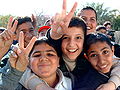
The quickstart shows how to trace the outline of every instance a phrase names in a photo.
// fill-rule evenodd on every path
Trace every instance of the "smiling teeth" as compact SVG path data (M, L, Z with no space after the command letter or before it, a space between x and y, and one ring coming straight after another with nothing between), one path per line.
M102 66L100 67L103 68L107 67L107 65L106 65Z
M90 30L90 27L87 27L88 30Z
M69 50L69 52L75 52L77 50Z

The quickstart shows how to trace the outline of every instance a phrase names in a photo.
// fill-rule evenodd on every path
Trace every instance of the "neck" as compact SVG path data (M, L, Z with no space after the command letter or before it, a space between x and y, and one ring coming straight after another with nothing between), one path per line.
M55 74L46 78L43 78L44 81L47 82L48 85L53 88L56 86L59 81L59 78L57 74Z

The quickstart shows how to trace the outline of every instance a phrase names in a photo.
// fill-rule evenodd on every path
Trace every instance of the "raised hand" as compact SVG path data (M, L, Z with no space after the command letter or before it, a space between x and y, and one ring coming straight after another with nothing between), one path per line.
M37 22L36 17L32 14L31 18L34 29L36 29L36 26Z
M29 60L28 62L28 55L30 52L37 38L35 37L33 37L25 49L24 46L24 34L21 30L19 37L20 37L19 40L19 44L18 42L19 46L13 49L13 52L12 52L9 60L12 67L18 69L16 70L22 71L26 70Z
M72 17L73 17L75 11L77 6L77 3L75 2L72 8L68 14L66 14L66 0L63 0L62 12L60 13L56 13L56 14L53 18L52 16L51 25L52 23L51 28L50 34L53 39L57 39L61 38L63 34L67 32L66 30L68 29L65 29L69 27L68 26Z
M15 36L15 33L14 33L16 30L18 21L15 21L13 25L12 26L13 21L13 17L10 17L8 22L7 29L3 31L0 35L0 52L1 50L0 56L0 60L9 49L12 43Z

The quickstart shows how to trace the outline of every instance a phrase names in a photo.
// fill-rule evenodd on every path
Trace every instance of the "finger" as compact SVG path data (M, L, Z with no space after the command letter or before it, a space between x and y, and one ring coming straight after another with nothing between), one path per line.
M61 30L63 34L67 33L68 31L67 32L68 28L64 22L62 20L60 23L60 26L62 30Z
M27 54L29 54L29 53L31 50L37 38L35 37L33 37L27 46L26 49Z
M63 0L63 3L62 10L66 12L66 8L67 10L66 6L67 8L66 0Z
M14 33L16 30L18 22L16 19L11 29L10 30Z
M10 37L7 30L2 34L3 39L6 40L6 41L10 39Z
M65 22L67 22L68 23L71 19L73 16L77 6L77 2L75 2L71 10L65 18Z
M13 68L17 68L16 67L17 55L16 56L15 52L11 51L11 52L9 60L10 63Z
M23 50L24 46L24 34L22 30L19 35L19 40L18 41L20 50L22 48Z
M35 16L32 14L32 18L31 16L33 26L34 26L35 29L36 27L36 21L37 21Z
M7 25L7 29L10 29L12 25L13 17L11 15L10 17Z

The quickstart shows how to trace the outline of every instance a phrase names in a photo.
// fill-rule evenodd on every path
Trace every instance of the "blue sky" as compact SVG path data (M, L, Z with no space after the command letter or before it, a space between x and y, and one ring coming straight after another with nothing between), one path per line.
M0 11L0 15L5 15L10 14L18 16L30 16L33 12L33 14L38 13L42 11L44 11L45 14L49 15L53 15L57 12L60 12L61 10L62 0L18 0L20 1L16 0L1 0ZM89 3L95 2L95 3L99 2L100 3L104 3L105 8L106 7L110 7L110 9L118 9L120 12L120 2L119 0L67 0L67 2L68 12L70 9L71 6L72 8L73 3L76 1L78 2L78 7L76 7L81 9L83 5L87 4L86 3L86 2Z

